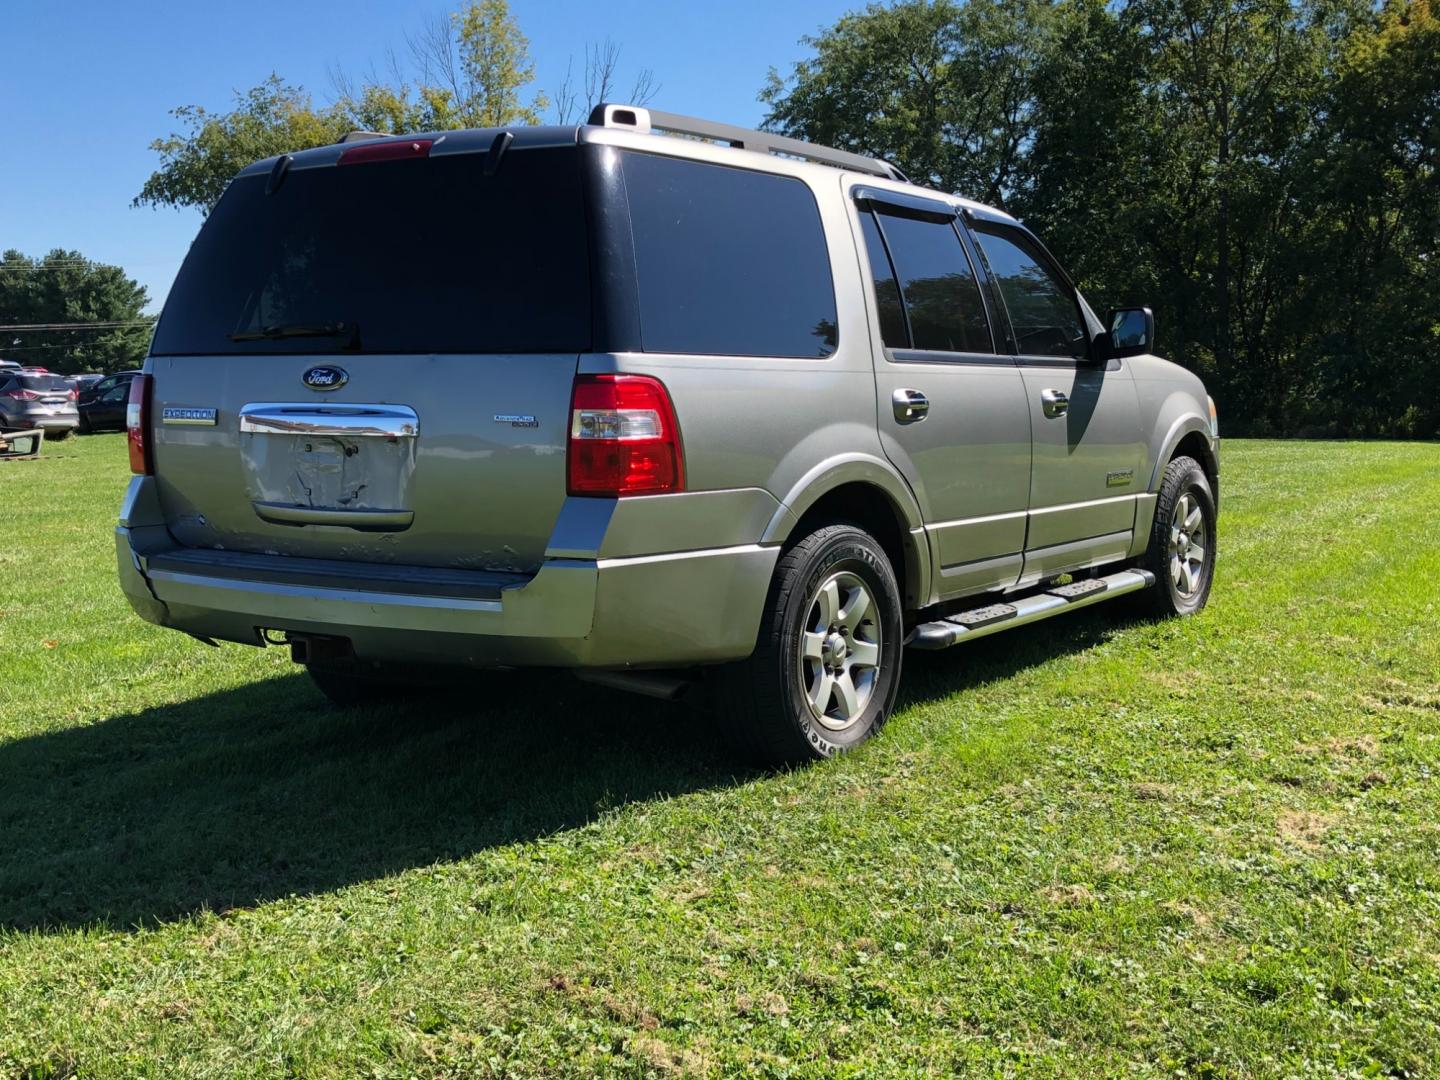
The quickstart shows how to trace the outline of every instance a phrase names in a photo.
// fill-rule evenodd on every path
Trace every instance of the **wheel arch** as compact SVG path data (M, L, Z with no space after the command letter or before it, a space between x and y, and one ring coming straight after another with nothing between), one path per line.
M904 481L882 463L861 455L841 462L832 462L803 479L787 497L767 528L762 542L788 544L821 526L839 521L853 522L873 535L888 555L900 584L904 607L914 609L929 588L930 561L920 510Z
M1152 493L1158 492L1166 467L1178 456L1191 456L1199 462L1211 487L1217 507L1219 500L1219 459L1210 433L1208 421L1197 413L1189 412L1178 417L1171 425L1160 444L1160 453L1156 456L1147 490Z

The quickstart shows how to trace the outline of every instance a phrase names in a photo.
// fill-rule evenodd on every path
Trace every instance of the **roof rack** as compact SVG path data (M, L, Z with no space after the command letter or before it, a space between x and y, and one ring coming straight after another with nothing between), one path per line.
M337 145L347 144L354 142L367 141L380 138L387 138L392 136L383 133L361 130L352 130L337 141Z
M904 182L909 178L896 166L882 159L810 143L801 140L712 121L625 104L603 103L595 107L587 120L592 125L641 133L657 131L718 141L739 149L798 158Z

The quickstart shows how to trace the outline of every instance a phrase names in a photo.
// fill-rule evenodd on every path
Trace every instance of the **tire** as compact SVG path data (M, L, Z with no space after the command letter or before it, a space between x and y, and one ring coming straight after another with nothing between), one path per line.
M888 558L877 540L856 526L839 524L817 529L786 550L776 565L754 653L745 661L713 671L718 718L727 735L747 758L767 767L789 767L852 749L879 731L893 708L901 674L902 618L899 586Z
M92 430L88 421L83 412L79 418L76 431L78 435L87 435L92 434Z
M1165 617L1191 615L1206 607L1213 583L1216 554L1216 510L1212 490L1203 470L1196 460L1184 456L1173 459L1165 470L1156 504L1148 549L1137 565L1155 575L1157 584L1136 594L1137 604L1154 616Z
M315 685L334 706L349 708L392 700L402 695L409 687L403 681L386 675L383 670L354 662L331 661L306 664L306 670Z

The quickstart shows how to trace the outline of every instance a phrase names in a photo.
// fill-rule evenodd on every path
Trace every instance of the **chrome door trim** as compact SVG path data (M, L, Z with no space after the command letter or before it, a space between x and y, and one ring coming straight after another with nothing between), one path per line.
M402 405L381 404L297 403L258 402L244 405L239 414L240 433L263 434L289 434L352 437L416 438L419 432L418 416L412 408Z
M952 527L992 523L1026 517L1029 511L1021 510L990 515L986 515L940 522L927 523L924 527L928 531L940 530Z
M1113 503L1119 503L1136 500L1137 495L1133 493L1082 501L1073 503L1036 508L1029 511L1030 516L1040 516L1071 511Z

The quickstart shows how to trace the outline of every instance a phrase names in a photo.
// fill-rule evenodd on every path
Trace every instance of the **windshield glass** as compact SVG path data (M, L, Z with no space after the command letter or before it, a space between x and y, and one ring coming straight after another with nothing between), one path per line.
M421 159L291 169L271 196L265 175L241 177L232 183L201 230L168 298L151 350L156 355L235 353L447 353L578 352L590 347L590 288L579 157L574 148L511 151L493 177L482 174L486 155L467 153Z

